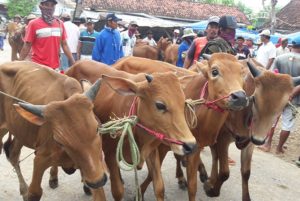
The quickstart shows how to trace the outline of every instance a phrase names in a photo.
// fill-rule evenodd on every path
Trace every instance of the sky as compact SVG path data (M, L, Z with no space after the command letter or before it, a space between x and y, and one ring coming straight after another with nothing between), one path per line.
M243 3L248 7L252 9L254 12L258 12L259 11L263 8L262 5L262 0L234 0L237 2L239 1ZM276 6L276 7L280 6L281 7L285 6L286 4L290 2L290 0L278 0L278 2ZM268 5L270 4L271 0L266 0L265 4Z

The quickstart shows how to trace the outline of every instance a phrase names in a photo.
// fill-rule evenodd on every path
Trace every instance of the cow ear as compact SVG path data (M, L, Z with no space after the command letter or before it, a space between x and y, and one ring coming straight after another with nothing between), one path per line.
M185 89L188 84L195 78L195 75L187 75L189 76L184 76L179 78L180 84L183 90L184 89Z
M206 60L199 62L197 60L195 64L197 69L198 69L199 72L203 72L202 73L207 79L208 77L208 63Z
M91 82L85 79L81 79L83 80L80 80L80 83L83 90L85 92L89 90L91 88L92 84Z
M28 111L23 108L18 104L13 104L16 110L23 118L32 123L39 126L43 125L46 121L44 118L34 114Z
M113 77L106 75L102 75L102 78L105 83L108 84L109 87L121 95L126 96L132 95L136 95L138 91L138 89L137 85L133 82L127 79L122 78L118 77Z

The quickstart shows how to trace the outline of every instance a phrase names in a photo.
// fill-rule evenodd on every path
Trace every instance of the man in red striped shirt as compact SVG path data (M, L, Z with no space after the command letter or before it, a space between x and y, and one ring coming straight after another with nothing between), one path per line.
M72 64L75 63L71 53L66 41L66 33L63 22L53 16L57 2L56 0L41 0L39 7L41 11L42 15L41 17L31 21L28 26L24 41L25 42L21 52L20 60L24 60L32 47L32 61L41 64L45 65L53 69L57 69L59 67L59 63L60 45L61 45L64 52Z

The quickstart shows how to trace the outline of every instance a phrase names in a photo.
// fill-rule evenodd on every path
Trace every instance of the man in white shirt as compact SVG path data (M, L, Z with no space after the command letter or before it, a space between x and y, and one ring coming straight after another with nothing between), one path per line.
M122 44L124 55L125 56L132 56L133 50L134 45L135 47L136 42L136 38L135 34L137 30L138 26L137 22L136 21L132 21L129 23L128 30L121 32L121 38Z
M150 29L147 33L147 37L142 40L143 42L147 42L150 46L155 46L153 47L157 46L157 45L154 39L153 38L153 34L151 30Z
M259 34L262 42L262 44L259 48L257 52L257 55L256 60L262 64L266 69L270 69L276 56L276 48L272 42L270 40L270 30L264 30Z
M77 58L77 49L80 32L79 27L75 24L71 22L71 17L68 13L64 13L61 17L64 22L64 26L66 31L67 37L67 43L74 59L76 62ZM66 56L62 50L61 49L60 70L64 71L68 70L67 69L71 64Z
M282 38L281 40L281 44L276 50L276 56L277 56L291 52L290 51L288 47L287 48L288 43L288 39L286 38Z

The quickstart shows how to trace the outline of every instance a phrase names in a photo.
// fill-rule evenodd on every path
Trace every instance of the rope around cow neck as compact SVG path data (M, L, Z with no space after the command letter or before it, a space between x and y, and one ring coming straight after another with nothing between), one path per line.
M118 142L116 153L116 158L118 166L123 170L128 171L134 170L135 176L136 198L135 196L136 201L141 201L142 199L141 191L138 180L137 167L137 166L140 162L140 154L138 146L135 141L133 134L132 129L137 123L138 119L137 116L132 116L128 117L125 117L120 119L112 120L102 125L99 129L99 133L104 134L110 134L112 138L116 138L120 134L120 138ZM127 135L128 137L130 147L132 162L132 164L131 164L125 160L123 152L124 140ZM118 132L122 130L121 134Z
M195 107L198 105L204 104L205 102L205 100L203 99L191 100L193 99L187 99L186 102L187 109L185 111L185 116L188 126L192 129L196 127L197 125L197 117Z

